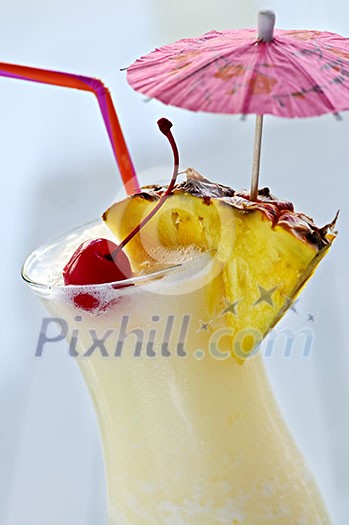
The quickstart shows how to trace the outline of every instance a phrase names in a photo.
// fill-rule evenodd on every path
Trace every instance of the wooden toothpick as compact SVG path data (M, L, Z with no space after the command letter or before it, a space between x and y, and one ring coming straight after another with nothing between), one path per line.
M252 201L256 201L258 196L258 187L260 167L261 149L262 138L263 124L263 115L256 115L255 135L254 148L253 159L252 174L251 185L250 198Z

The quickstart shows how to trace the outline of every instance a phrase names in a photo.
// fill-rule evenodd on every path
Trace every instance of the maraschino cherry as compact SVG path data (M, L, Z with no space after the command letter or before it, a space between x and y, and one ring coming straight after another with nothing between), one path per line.
M178 150L171 131L172 123L163 117L158 122L159 129L168 139L172 148L174 159L174 167L172 177L169 186L164 194L153 209L123 240L118 246L111 241L102 238L86 241L79 246L72 256L63 270L63 277L65 285L91 285L122 281L131 278L133 274L130 263L127 256L123 250L125 246L156 213L164 203L167 197L171 192L175 184L178 173L179 159ZM91 310L99 307L99 302L97 298L88 293L80 293L74 297L75 305L86 310Z
M125 253L121 250L117 252L118 246L113 242L103 238L99 238L83 242L75 252L63 270L63 277L65 285L80 285L101 284L111 282L124 280L132 277L132 270L128 259Z

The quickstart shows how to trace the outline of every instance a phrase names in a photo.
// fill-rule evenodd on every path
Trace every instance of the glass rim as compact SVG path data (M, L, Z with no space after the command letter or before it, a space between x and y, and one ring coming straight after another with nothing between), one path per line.
M89 291L94 290L102 290L105 288L121 289L135 284L141 284L166 275L171 271L182 267L183 263L169 265L168 267L140 275L132 277L128 279L104 283L83 285L50 284L37 281L30 277L28 270L31 264L35 264L35 260L61 242L69 236L82 232L90 227L97 225L103 221L99 218L87 222L81 225L69 230L50 240L41 244L28 255L21 268L21 277L29 286L35 289L43 291L58 290L74 291L79 290Z

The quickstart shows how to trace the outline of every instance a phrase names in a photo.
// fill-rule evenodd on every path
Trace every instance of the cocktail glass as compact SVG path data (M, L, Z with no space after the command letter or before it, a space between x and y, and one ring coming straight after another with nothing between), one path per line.
M220 263L209 254L199 255L192 260L127 281L91 286L65 286L55 283L55 275L82 241L96 236L104 227L99 221L74 231L36 250L23 265L23 277L64 332L70 344L70 352L77 360L93 400L101 434L107 482L109 523L113 525L273 525L326 525L330 522L317 487L281 416L265 373L262 355L256 352L242 363L230 352L240 334L232 334L228 314L212 315L220 299L214 282L220 271ZM80 309L82 295L91 298L94 310Z

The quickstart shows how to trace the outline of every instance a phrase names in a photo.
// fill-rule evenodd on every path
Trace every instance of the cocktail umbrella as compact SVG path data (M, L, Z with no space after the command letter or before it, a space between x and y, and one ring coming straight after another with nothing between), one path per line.
M212 31L198 38L183 39L162 47L139 59L127 68L127 80L134 89L150 97L172 105L196 111L230 114L256 114L256 125L254 155L250 199L256 200L258 191L263 115L268 114L285 117L310 117L328 113L336 114L341 111L349 109L349 40L333 33L310 30L274 30L275 14L271 11L263 11L258 14L258 35L254 29Z

